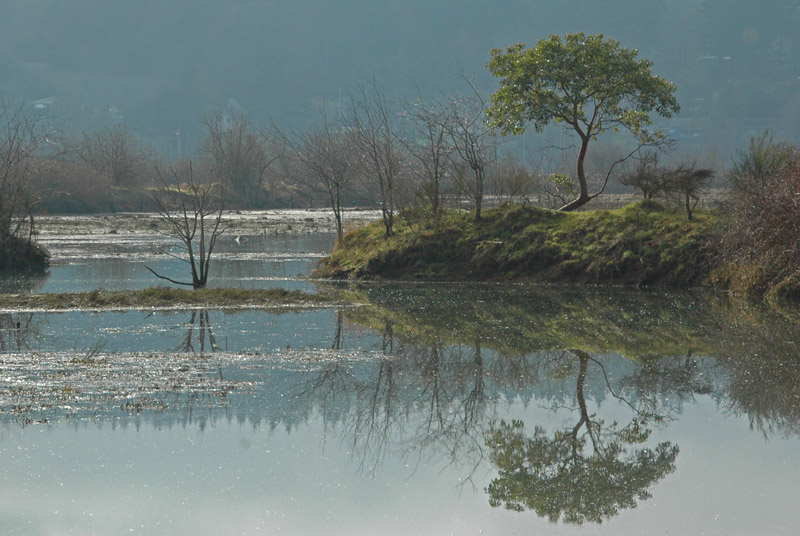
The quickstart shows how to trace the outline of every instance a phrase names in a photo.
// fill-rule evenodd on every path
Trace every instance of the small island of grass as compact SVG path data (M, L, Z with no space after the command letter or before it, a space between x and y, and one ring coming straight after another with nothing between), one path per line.
M710 247L712 227L716 217L711 212L698 212L692 220L653 201L641 201L619 209L576 212L562 212L520 205L506 205L485 211L481 220L474 222L471 214L459 212L446 213L437 223L414 225L407 222L396 226L393 236L386 237L381 224L375 223L349 233L313 274L319 277L342 278L384 278L388 279L568 282L596 284L659 285L678 287L698 286L708 282L711 275Z
M161 287L152 287L148 289L115 291L96 290L80 293L20 294L0 294L0 310L43 310L52 311L85 310L144 309L167 310L204 308L229 309L301 308L305 307L338 305L342 303L336 296L321 294L310 294L282 289L211 288L190 290Z

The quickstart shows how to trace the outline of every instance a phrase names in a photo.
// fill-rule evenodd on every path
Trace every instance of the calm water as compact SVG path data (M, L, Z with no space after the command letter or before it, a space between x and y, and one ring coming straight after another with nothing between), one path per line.
M717 296L496 285L373 285L358 286L364 307L294 311L206 311L83 313L0 313L0 534L562 534L797 534L800 503L800 367L798 322L766 310L742 309ZM258 260L229 248L230 282L257 285L283 281L314 287L291 272L306 273L331 238L297 236L273 243L249 242ZM73 248L74 256L92 269L58 265L32 290L91 288L94 276L107 288L147 286L147 278L132 274L147 246L141 242L118 257ZM269 264L272 253L296 259Z
M45 237L42 241L53 255L53 264L47 276L20 280L0 280L0 292L32 291L37 292L80 292L101 288L108 290L139 289L166 283L149 272L145 265L165 276L178 280L191 282L186 263L174 257L181 255L182 249L175 240L160 235L110 234L95 234L51 238ZM322 256L331 250L335 241L335 233L249 235L236 242L234 234L221 235L212 261L209 279L209 287L273 288L278 287L310 291L314 288L304 280Z

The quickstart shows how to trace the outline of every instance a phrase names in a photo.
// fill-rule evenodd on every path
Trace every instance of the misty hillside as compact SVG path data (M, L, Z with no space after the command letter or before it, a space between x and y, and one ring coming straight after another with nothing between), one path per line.
M800 13L797 0L655 0L646 2L631 0L553 2L545 0L456 0L394 2L298 0L292 2L180 0L102 0L3 0L0 4L0 94L30 102L56 97L54 108L70 129L90 131L120 121L144 138L167 148L180 135L185 148L199 135L199 117L228 106L244 109L258 124L273 121L288 128L302 128L317 117L319 106L333 103L373 75L392 97L413 98L417 93L446 94L464 86L459 75L474 76L480 89L490 93L496 85L485 69L490 49L575 31L606 34L654 61L656 72L678 84L683 114L671 126L681 137L699 139L702 144L729 145L768 127L784 138L797 139L800 122Z

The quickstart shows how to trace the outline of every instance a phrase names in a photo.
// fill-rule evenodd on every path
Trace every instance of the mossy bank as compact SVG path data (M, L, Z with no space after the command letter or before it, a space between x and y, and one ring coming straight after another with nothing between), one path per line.
M686 287L702 285L709 280L711 268L711 247L714 214L697 213L691 222L684 213L672 212L653 202L639 202L620 209L568 213L517 205L499 207L485 212L481 221L473 222L471 213L446 213L436 225L399 224L393 237L385 237L381 223L375 223L349 233L313 274L318 277L339 278L371 278L433 280L513 280Z

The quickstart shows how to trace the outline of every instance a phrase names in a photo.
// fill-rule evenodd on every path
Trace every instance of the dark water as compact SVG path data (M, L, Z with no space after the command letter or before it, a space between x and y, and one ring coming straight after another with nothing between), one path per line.
M0 314L0 534L721 534L796 534L798 527L800 454L800 325L790 314L743 306L718 295L520 286L376 284L351 288L365 305L337 310L17 313Z

